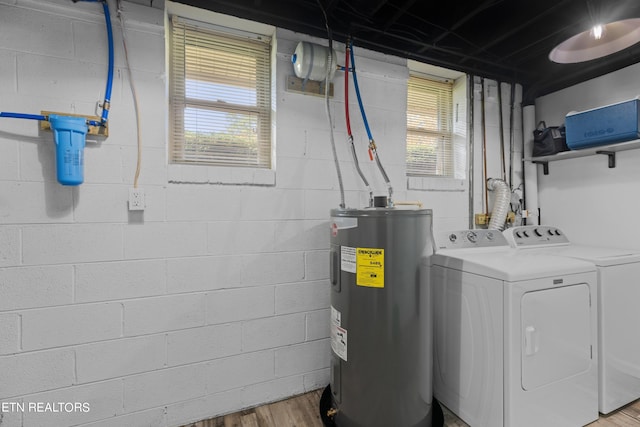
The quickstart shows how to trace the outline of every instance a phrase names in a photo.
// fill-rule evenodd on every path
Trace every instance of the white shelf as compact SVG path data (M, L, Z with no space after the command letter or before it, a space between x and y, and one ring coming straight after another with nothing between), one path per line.
M553 161L597 155L607 155L609 168L613 168L616 166L615 157L616 152L636 149L640 148L640 139L613 144L605 145L577 150L565 151L553 155L534 157L525 157L522 161L542 164L544 169L544 174L548 175L548 163Z

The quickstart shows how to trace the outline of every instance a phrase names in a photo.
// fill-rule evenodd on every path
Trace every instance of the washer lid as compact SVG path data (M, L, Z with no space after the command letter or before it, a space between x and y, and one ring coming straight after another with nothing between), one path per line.
M588 272L594 272L597 268L591 263L578 259L567 258L555 255L542 254L537 251L524 251L512 249L508 250L498 250L490 252L484 251L459 250L441 251L432 256L432 264L506 281L518 281Z
M576 245L572 245L554 248L553 252L559 254L557 255L585 260L593 263L597 266L603 267L640 262L640 253L628 250L622 249Z

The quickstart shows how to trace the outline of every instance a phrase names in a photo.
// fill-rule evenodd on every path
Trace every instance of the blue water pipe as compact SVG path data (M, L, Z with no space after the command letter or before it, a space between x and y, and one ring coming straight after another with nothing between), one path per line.
M106 0L82 0L80 1L93 2L102 2L105 16L108 40L108 74L104 102L102 106L102 113L100 121L86 119L87 125L94 126L105 126L108 120L108 116L110 105L110 100L112 91L114 60L114 48L112 26L108 4ZM27 114L11 112L0 112L0 118L12 118L45 121L49 120L48 116L41 115Z
M350 45L350 54L352 67L351 70L355 90L359 106L363 120L366 132L370 141L374 141L373 140L372 134L370 129L360 94L356 71L355 60L353 48L353 43L351 40Z
M389 178L381 162L377 152L377 148L370 129L364 108L360 93L357 79L356 68L353 46L353 41L350 39L349 44L351 63L351 71L358 103L369 140L369 155L371 160L375 160L379 170L388 188L388 194L387 207L393 207L394 204L393 199L393 189Z
M9 118L26 119L33 120L37 120L44 121L48 120L47 116L42 115L26 114L21 113L5 112L0 112L0 117Z
M103 0L103 6L105 17L108 40L108 75L105 93L105 99L103 105L101 120L102 125L106 125L108 118L113 79L114 59L114 52L112 26L109 9L107 1Z

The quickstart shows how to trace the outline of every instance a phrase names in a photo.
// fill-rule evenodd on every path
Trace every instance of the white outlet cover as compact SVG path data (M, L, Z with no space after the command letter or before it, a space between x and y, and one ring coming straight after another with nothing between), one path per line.
M129 198L128 207L130 211L141 211L145 209L146 205L145 194L144 189L138 188L129 188Z

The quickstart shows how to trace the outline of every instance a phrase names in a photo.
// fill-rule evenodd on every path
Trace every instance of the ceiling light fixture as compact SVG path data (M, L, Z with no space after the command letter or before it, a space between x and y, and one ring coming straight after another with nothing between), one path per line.
M604 25L600 24L596 25L589 30L583 32L576 35L561 43L552 50L549 55L550 60L557 63L576 63L583 62L603 57L620 51L640 42L640 18L636 18L612 22Z

